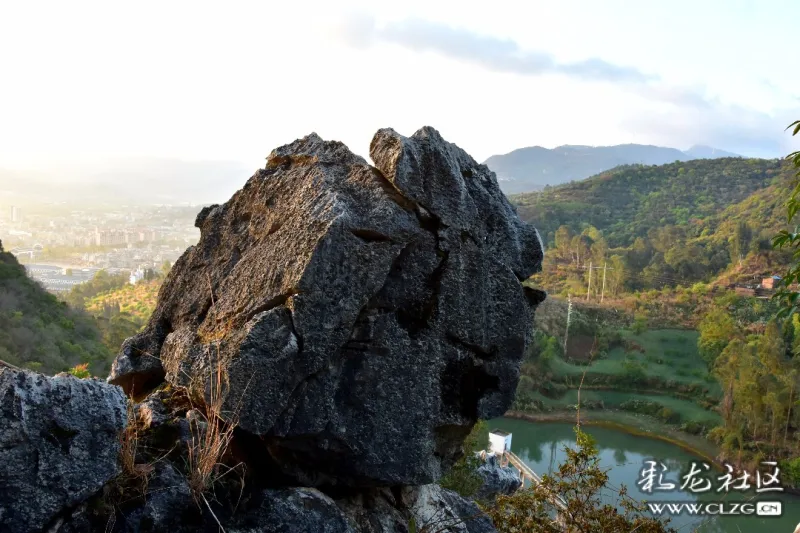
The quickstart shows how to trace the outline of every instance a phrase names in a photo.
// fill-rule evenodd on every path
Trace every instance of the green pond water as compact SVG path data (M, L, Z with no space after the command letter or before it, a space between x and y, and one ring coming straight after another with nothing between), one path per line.
M783 514L779 517L741 516L708 517L662 514L671 518L670 525L681 533L793 533L800 520L800 497L774 492L758 494L731 491L726 493L715 492L720 483L716 479L723 472L709 472L715 487L709 492L699 494L688 491L680 491L681 475L687 472L693 460L701 464L703 460L679 447L663 441L629 434L619 430L587 426L584 430L594 437L597 443L601 465L609 469L610 485L616 487L624 484L633 498L655 502L738 502L781 501ZM502 418L490 421L490 429L496 428L512 433L512 450L537 473L541 475L554 470L566 457L564 448L575 444L574 426L566 423L537 423ZM643 492L638 484L643 466L647 460L656 460L664 463L669 469L664 480L677 482L676 490L668 492L661 491L650 494ZM609 492L607 502L616 501Z

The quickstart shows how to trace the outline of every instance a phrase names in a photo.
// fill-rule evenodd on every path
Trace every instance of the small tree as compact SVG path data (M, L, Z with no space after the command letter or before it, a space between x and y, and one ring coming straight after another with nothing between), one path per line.
M610 490L607 471L600 467L597 447L593 439L576 427L577 439L577 448L566 447L567 458L553 475L544 475L540 485L521 490L511 495L498 495L495 504L485 509L499 533L563 533L567 531L577 533L595 533L599 532L620 533L676 533L667 523L645 515L646 505L633 500L628 494L624 486L613 490L619 497L617 506L603 503L601 498L604 492ZM562 497L566 507L559 512L559 517L554 520L550 503L555 495Z
M631 326L631 331L637 335L639 335L647 331L647 317L643 315L637 315L634 320L633 324Z
M481 486L484 480L475 472L482 462L476 456L476 452L486 449L488 445L488 427L485 421L479 420L465 440L463 444L464 455L439 482L442 487L456 492L465 497L471 497Z

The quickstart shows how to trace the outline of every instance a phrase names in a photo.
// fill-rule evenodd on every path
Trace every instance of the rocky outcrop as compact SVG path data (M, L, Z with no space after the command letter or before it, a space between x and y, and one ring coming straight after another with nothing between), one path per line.
M511 403L532 321L532 309L545 295L522 286L522 281L540 268L543 247L535 229L521 222L499 189L493 174L431 128L424 128L408 138L388 129L377 132L369 149L375 168L337 142L327 142L313 134L273 151L267 162L228 203L206 208L196 217L202 239L178 260L160 292L158 305L146 330L126 343L115 363L110 381L138 394L162 380L189 390L193 398L210 403L217 375L225 375L223 411L227 420L260 440L266 453L299 485L369 487L431 484L461 453L461 442L477 419L502 415Z
M102 489L105 484L119 473L120 434L126 426L126 399L121 389L98 380L81 380L64 374L51 378L38 374L0 367L0 530L18 533L40 531Z
M390 491L380 491L344 499L336 500L314 488L297 488L264 491L260 496L257 509L247 514L229 531L241 533L255 531L262 533L406 533L414 526L418 532L429 531L456 533L493 533L495 530L491 522L475 505L452 492L435 485L427 485L420 487L407 489L393 495Z
M107 384L63 376L51 378L0 369L0 526L16 531L143 533L217 531L241 532L407 533L412 530L490 533L495 529L475 504L435 484L462 453L463 440L477 420L502 415L512 402L535 308L545 294L521 285L541 264L543 246L535 229L521 222L499 189L494 174L428 127L407 138L389 129L378 131L369 147L374 167L337 142L326 142L313 134L273 151L264 168L225 204L204 208L196 219L202 238L177 261L161 289L155 313L142 333L124 342ZM508 489L495 471L486 473L486 490ZM121 457L118 434L125 426L130 415ZM128 411L122 389L132 398Z
M482 501L490 500L499 494L508 495L513 494L523 485L518 472L514 468L500 465L495 455L487 455L485 461L477 468L476 473L484 482L473 497Z

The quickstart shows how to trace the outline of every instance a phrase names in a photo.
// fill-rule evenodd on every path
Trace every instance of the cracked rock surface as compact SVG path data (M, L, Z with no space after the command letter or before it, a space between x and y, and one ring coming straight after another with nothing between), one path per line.
M428 126L407 138L388 128L377 132L369 148L374 167L339 142L327 142L314 134L272 151L266 164L226 203L205 208L197 217L201 240L177 261L160 291L157 307L145 331L125 342L108 380L138 395L165 381L209 402L218 375L224 376L224 416L244 433L253 435L286 476L301 486L387 487L397 485L422 485L436 481L461 453L462 442L477 419L501 416L511 404L519 376L519 365L530 335L534 310L545 295L520 283L541 268L542 244L536 229L522 222L501 192L494 174Z
M57 515L78 505L102 489L105 484L119 473L120 433L126 428L126 399L121 389L98 380L83 380L67 375L48 377L31 372L0 367L0 531L21 533L41 531L58 519Z

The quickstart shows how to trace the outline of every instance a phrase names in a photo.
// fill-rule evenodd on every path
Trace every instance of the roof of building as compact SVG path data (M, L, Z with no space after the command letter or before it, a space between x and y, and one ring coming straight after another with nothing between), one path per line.
M510 433L499 429L494 429L491 431L491 435L492 434L500 436L506 436L510 435Z

